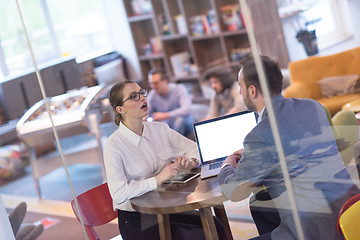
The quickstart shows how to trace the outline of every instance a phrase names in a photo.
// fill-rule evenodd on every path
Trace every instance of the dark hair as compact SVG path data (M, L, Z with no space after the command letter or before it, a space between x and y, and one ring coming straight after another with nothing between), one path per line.
M225 68L222 66L218 66L207 70L204 74L204 79L208 81L209 81L209 79L213 77L218 79L220 83L224 89L231 88L234 83L237 80L231 70L225 67Z
M167 74L164 70L160 69L151 69L148 73L148 77L149 75L160 74L161 80L166 80L168 83L169 79Z
M268 84L269 89L272 96L277 95L281 93L282 89L283 76L281 71L277 62L266 56L260 56L261 60L266 76ZM247 88L251 85L253 85L262 92L261 89L259 79L256 68L253 56L250 56L246 58L241 62L242 68L242 72L244 81Z
M129 80L127 80L122 82L114 84L109 92L109 101L114 110L114 121L117 126L119 125L122 120L122 115L116 111L116 107L118 106L122 106L124 98L123 91L124 87L128 84L132 83L136 83L136 82Z

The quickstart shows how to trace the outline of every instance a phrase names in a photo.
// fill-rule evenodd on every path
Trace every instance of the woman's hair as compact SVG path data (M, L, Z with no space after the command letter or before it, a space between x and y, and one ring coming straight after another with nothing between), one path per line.
M121 114L116 111L116 107L118 106L122 106L124 98L123 90L126 85L132 83L136 83L133 81L128 80L118 83L114 84L111 89L109 93L109 101L114 110L114 121L117 126L119 126L119 125L122 120L123 119Z

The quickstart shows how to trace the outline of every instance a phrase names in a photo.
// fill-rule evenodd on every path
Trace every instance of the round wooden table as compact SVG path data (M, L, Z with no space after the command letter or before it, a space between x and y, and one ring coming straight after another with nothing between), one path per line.
M228 239L233 239L223 202L228 200L221 192L220 186L216 178L211 178L203 180L199 177L185 184L164 184L156 190L147 193L141 196L131 199L131 202L134 209L139 212L149 214L157 214L159 226L160 238L166 240L171 239L170 223L168 214L173 213L178 213L198 209L200 214L201 219L206 239L210 239L214 240L219 238L218 237L212 213L212 209L214 209L215 215L223 222Z

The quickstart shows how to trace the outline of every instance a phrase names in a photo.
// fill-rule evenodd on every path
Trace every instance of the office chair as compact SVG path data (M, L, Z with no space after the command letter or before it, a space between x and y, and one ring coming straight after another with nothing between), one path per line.
M98 240L100 239L95 230L94 227L102 225L107 223L118 217L117 216L117 212L113 210L113 204L111 196L109 192L107 183L104 183L83 193L76 197L80 210L83 222L85 228L90 240ZM75 204L74 198L71 202L72 208L78 220L80 221L79 212Z
M360 194L358 194L346 201L345 203L340 211L338 221L338 225L337 227L339 232L343 234L344 238L347 240L355 240L360 239L360 230L359 232L358 227L360 224Z
M345 166L349 164L354 157L354 144L358 141L359 137L359 127L355 115L352 111L348 110L341 110L332 117L328 109L323 105L325 111L331 127L332 127L337 145L341 156ZM360 177L360 172L359 175Z
M342 229L340 225L340 218L345 211L349 209L349 208L360 200L360 193L356 195L347 200L343 205L339 212L337 225L337 229L339 233L343 234Z

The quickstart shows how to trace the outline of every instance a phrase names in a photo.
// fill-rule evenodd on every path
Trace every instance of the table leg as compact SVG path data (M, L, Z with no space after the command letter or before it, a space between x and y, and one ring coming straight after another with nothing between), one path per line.
M231 230L227 216L225 209L223 204L219 205L213 206L215 214L223 224L225 229L225 233L227 237L228 240L233 240L233 236L232 235Z
M104 161L103 152L103 148L102 144L101 137L98 120L97 120L98 118L96 113L93 113L89 114L89 124L90 132L95 135L97 142L97 150L101 164L103 180L106 180L106 175Z
M218 240L218 236L213 217L211 209L211 207L205 207L207 208L203 208L199 209L199 211L203 227L206 239L209 240Z
M35 148L34 147L30 147L30 162L32 169L32 173L34 181L35 189L39 199L42 199L41 194L40 186L38 176L36 164L37 159L36 156Z
M171 233L170 224L169 215L167 214L157 214L159 229L160 239L163 240L171 240Z

